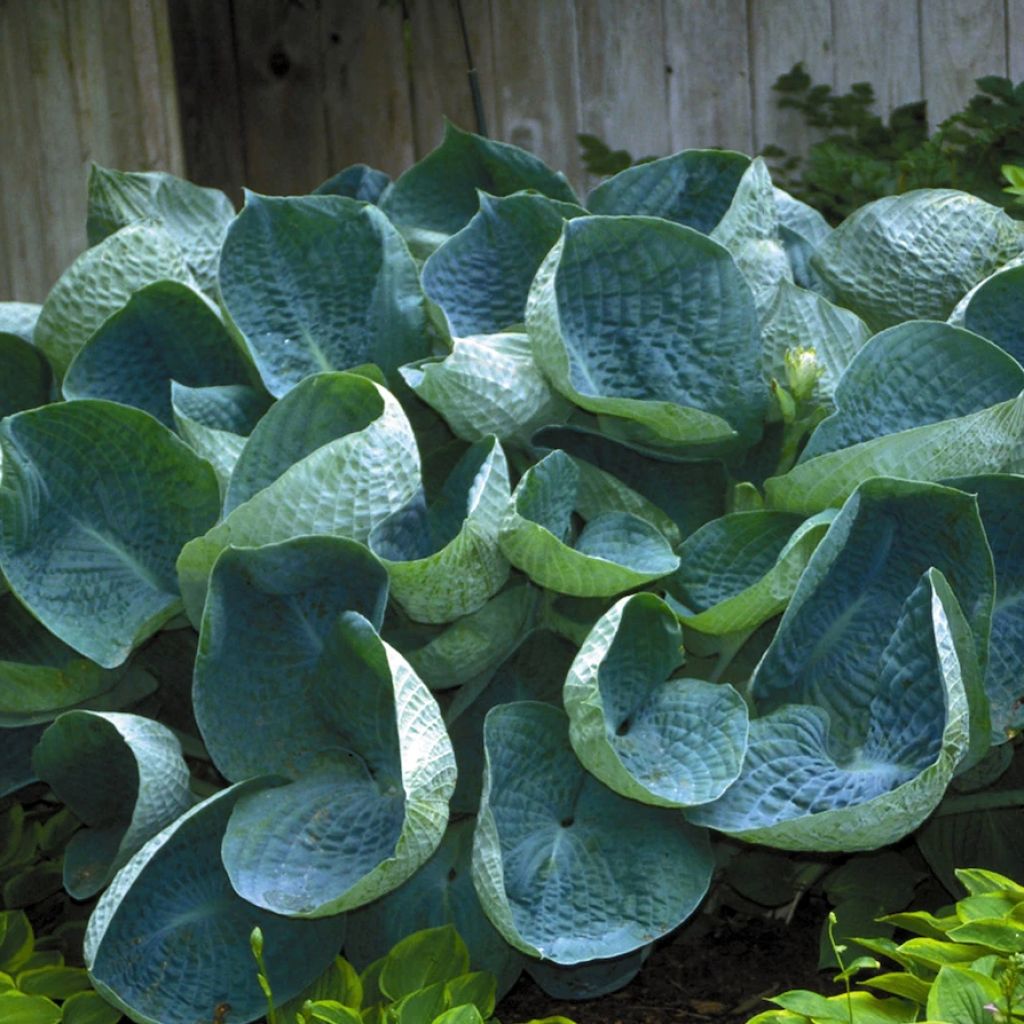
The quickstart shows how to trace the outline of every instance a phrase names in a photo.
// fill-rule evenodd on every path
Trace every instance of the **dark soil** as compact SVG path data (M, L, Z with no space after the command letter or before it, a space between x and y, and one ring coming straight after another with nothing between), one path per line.
M567 1002L549 998L526 974L500 1003L497 1013L503 1024L513 1024L559 1014L579 1024L742 1024L756 1014L773 1008L765 998L793 988L803 988L831 995L840 990L831 981L831 971L818 972L819 932L828 909L823 902L806 898L790 923L742 914L722 908L717 919L701 918L656 948L637 977L619 992L589 1001Z

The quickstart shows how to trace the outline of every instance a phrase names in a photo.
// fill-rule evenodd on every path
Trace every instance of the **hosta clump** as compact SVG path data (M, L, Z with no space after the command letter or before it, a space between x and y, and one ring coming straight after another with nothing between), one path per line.
M1010 741L1022 724L1024 372L1019 362L1024 232L997 209L954 192L918 192L860 210L833 233L810 209L773 187L762 161L723 151L689 151L623 172L583 199L534 156L448 127L442 146L393 184L365 168L347 169L307 197L248 196L237 217L222 196L167 176L96 171L90 184L90 248L69 269L42 306L0 304L5 375L0 387L0 792L43 778L85 822L69 847L66 882L77 895L102 890L84 950L95 987L136 1021L210 1020L224 1003L239 1023L261 1013L247 939L257 925L266 934L266 975L278 999L298 1000L340 950L362 970L411 931L453 924L504 992L524 968L553 994L597 995L629 981L654 943L692 915L709 887L719 834L799 852L874 849L908 835L941 805L961 811L1013 761ZM976 835L969 812L942 836ZM921 849L939 863L933 825Z

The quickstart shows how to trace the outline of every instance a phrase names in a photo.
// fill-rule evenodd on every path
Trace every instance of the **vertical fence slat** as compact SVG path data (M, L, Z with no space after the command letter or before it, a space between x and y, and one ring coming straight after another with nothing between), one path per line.
M921 0L921 17L923 74L930 124L933 128L947 117L963 107L966 102L977 90L974 80L983 75L1006 75L1005 0L974 0L966 4L961 0Z
M497 125L495 136L530 150L555 168L564 172L574 184L582 184L582 173L576 134L579 121L579 77L575 7L572 0L517 0L513 3L496 0L492 5L494 50L497 66L502 75L496 90Z
M240 202L242 186L246 184L244 141L242 131L238 76L235 55L230 0L173 0L170 9L180 119L188 177L198 184L220 188L229 194L236 203Z
M1008 75L1016 84L1024 79L1024 0L1006 0L1007 51L1008 63Z
M835 88L844 93L853 83L867 81L874 87L877 111L886 116L894 107L922 99L924 95L920 50L920 36L916 5L906 0L833 0L833 19L835 63Z
M242 0L236 2L234 23L239 80L242 99L241 110L245 144L247 186L268 195L310 191L330 173L324 104L323 69L319 12L315 4L294 4L278 0Z
M417 159L423 157L441 141L444 116L464 129L478 131L467 73L467 65L455 0L433 0L427 3L413 3L410 11L412 50L414 72L414 138ZM489 132L494 132L496 124L495 70L493 58L491 9L488 0L463 0L463 9L471 53L477 72L484 114Z
M667 154L671 147L665 61L663 43L663 13L661 0L635 0L627 5L615 0L577 0L576 11L580 56L580 119L578 131L597 135L615 148L624 148L637 157Z
M668 100L672 150L713 147L730 148L749 153L754 148L746 0L664 0L666 65L669 69Z
M781 74L788 72L795 63L802 62L815 83L833 84L834 74L831 11L829 0L803 0L796 6L789 0L749 0L753 83L754 145L757 151L770 144L778 145L792 153L804 152L815 134L795 111L779 109L771 86Z
M321 29L324 51L324 99L328 146L329 174L355 162L367 163L396 176L414 160L413 129L403 21L401 5L373 0L345 0L345 3L325 3Z

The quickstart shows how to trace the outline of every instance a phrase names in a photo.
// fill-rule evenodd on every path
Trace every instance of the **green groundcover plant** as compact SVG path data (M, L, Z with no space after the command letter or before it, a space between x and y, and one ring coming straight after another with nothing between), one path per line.
M392 183L370 168L349 168L306 197L247 196L237 216L225 196L162 174L94 170L89 185L89 247L62 276L42 306L0 305L0 570L0 794L42 779L84 825L67 841L62 880L75 899L94 899L83 956L94 989L139 1024L194 1024L231 1005L231 1024L256 1020L266 1009L248 946L254 927L263 935L264 978L278 1000L294 1000L343 954L360 972L412 932L453 923L501 995L525 968L552 995L596 996L627 983L656 941L688 919L705 898L724 841L827 854L875 850L915 833L930 864L996 863L1019 847L1013 740L1024 716L1024 367L1024 227L984 200L954 190L921 190L867 204L833 230L814 210L773 186L764 161L725 151L687 151L623 171L582 198L533 155L450 127L440 147ZM985 836L986 856L966 857L962 846Z

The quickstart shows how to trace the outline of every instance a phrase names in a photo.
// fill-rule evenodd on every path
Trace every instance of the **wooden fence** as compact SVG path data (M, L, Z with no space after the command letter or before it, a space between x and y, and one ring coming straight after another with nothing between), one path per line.
M467 128L475 125L455 0L0 0L0 132L4 188L0 197L0 298L38 299L84 243L84 179L89 160L135 169L163 167L226 190L238 201L242 184L266 193L304 192L344 165L362 160L396 174L437 144L444 114ZM882 109L926 97L933 124L962 105L983 73L1024 78L1024 0L461 0L490 134L529 148L588 188L575 134L589 131L640 156L695 146L723 146L754 152L772 142L796 152L809 141L799 117L777 108L769 86L800 59L816 81L842 88L866 79L875 86Z

